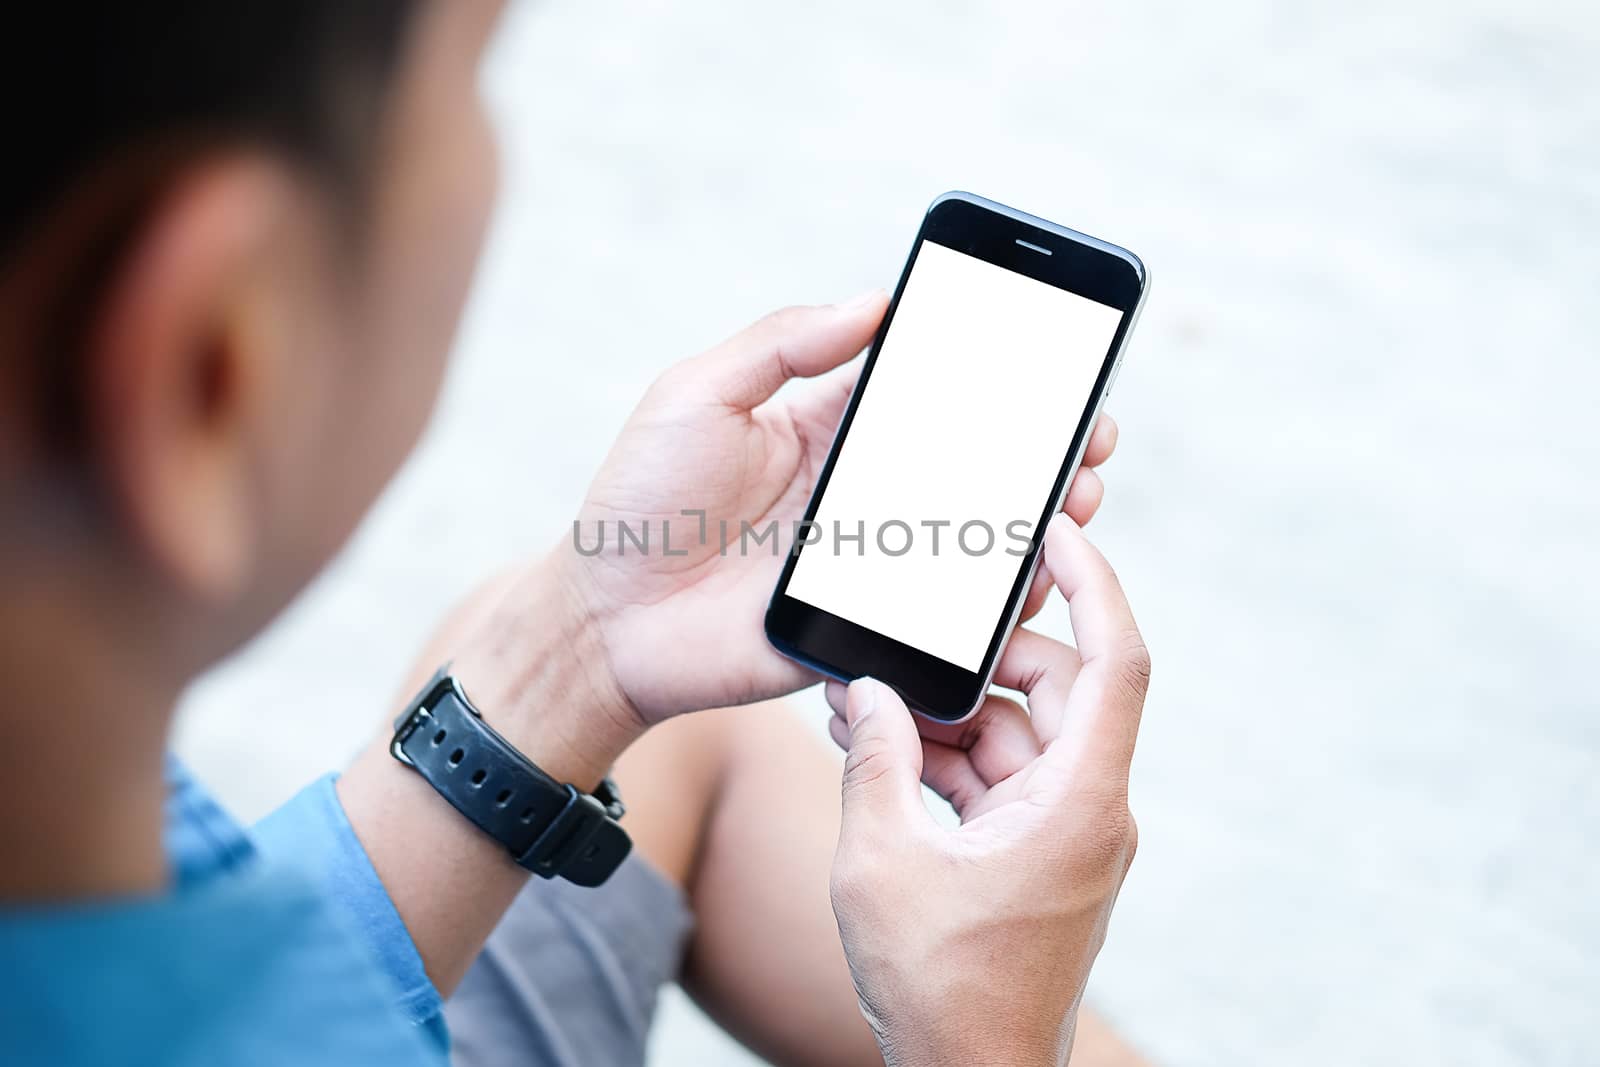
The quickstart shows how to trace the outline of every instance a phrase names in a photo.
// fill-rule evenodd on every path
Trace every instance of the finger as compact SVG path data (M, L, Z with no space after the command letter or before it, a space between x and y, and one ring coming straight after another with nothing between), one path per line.
M1104 499L1105 487L1103 481L1096 471L1087 467L1081 467L1077 473L1067 495L1063 510L1070 517L1080 526L1087 524L1094 516Z
M1063 503L1063 511L1081 527L1093 519L1104 501L1105 489L1104 479L1092 468L1107 459L1115 443L1117 432L1109 416L1102 416L1096 432L1096 438L1101 436L1100 426L1111 425L1110 441L1092 464L1088 455L1076 474ZM1027 593L1019 621L1026 622L1041 611L1055 585L1042 558Z
M1069 519L1057 517L1046 532L1045 552L1052 574L1069 605L1080 665L1063 713L1063 722L1056 739L1068 741L1071 755L1091 760L1103 770L1125 776L1131 759L1150 675L1150 658L1131 609L1113 569Z
M888 296L881 290L874 290L843 304L789 307L769 315L705 353L674 367L662 381L671 388L693 390L730 407L748 411L769 398L788 380L795 377L815 377L849 360L869 343L883 317Z
M830 445L846 407L859 379L861 367L852 360L827 372L814 381L807 382L790 401L790 409L796 422L803 430L808 448L824 450Z
M882 683L872 679L860 679L850 685L845 703L849 737L842 783L843 835L847 837L888 821L892 827L901 828L932 819L921 800L920 781L923 768L922 743L908 709L898 695Z
M961 749L925 739L922 782L948 802L959 817L964 821L981 805L991 786L974 766L970 753Z
M1019 617L1019 622L1026 622L1034 617L1042 609L1054 587L1054 582L1048 571L1046 562L1042 557L1039 562Z
M1107 461L1114 451L1119 437L1119 426L1109 414L1100 414L1085 450L1083 465L1091 468L1099 466Z
M925 742L961 752L983 786L991 786L1018 772L1039 756L1042 746L1027 712L1017 703L1002 696L990 695L970 718L960 723L941 723L919 718L915 720L918 731ZM825 688L825 695L837 719L847 713L843 686L835 681ZM923 781L944 794L924 773Z
M994 683L1027 695L1031 728L1041 745L1048 745L1059 736L1068 699L1080 669L1080 656L1071 646L1036 632L1019 628L1012 635L996 669Z
M990 788L974 767L967 751L924 739L922 782L949 803L958 816L964 821L981 806ZM843 716L835 715L828 720L828 736L843 750L849 750L849 729Z
M835 714L828 719L827 728L830 737L841 751L848 752L849 748L849 730L847 722L844 718Z
M990 695L967 721L960 723L941 723L923 720L918 723L920 733L926 740L966 752L975 771L986 785L993 785L1018 772L1038 757L1043 748L1027 713L1017 702L998 695Z

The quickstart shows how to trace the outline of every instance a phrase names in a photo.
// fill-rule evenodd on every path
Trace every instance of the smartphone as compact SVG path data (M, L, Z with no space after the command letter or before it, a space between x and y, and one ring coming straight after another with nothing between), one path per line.
M927 211L882 325L865 362L764 618L767 638L781 653L837 679L871 676L894 688L912 708L938 721L961 721L980 706L1037 568L1047 521L1061 508L1097 416L1116 379L1127 342L1149 286L1141 259L1122 248L974 195L954 191L938 198Z

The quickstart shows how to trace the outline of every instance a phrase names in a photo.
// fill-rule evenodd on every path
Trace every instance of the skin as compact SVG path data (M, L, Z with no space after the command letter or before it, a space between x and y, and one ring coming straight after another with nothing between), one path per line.
M715 1020L774 1064L879 1064L883 1059L859 1009L829 902L828 881L840 828L840 762L804 721L799 708L772 702L687 715L650 732L621 757L615 774L630 802L629 830L640 852L684 890L697 917L683 977L685 988ZM1091 1011L1081 1013L1071 1060L1073 1067L1136 1067L1145 1062ZM774 783L781 783L782 803L774 803Z
M801 1065L876 1064L883 1059L858 1007L828 896L829 872L840 833L840 765L792 708L775 701L679 716L649 731L619 758L614 774L630 804L626 824L639 852L686 893L696 921L681 980L697 1001L723 1027L774 1063ZM414 691L515 584L513 574L490 582L470 597L436 635L401 688ZM1107 417L1098 426L1065 509L1077 521L1089 521L1103 498L1103 484L1093 471L1110 458L1116 443L1116 425ZM1081 1016L1072 1063L1078 1067L1136 1067L1143 1060L1087 1010ZM951 739L954 748L972 744L982 764L993 741L1007 738L984 727L1000 705L993 702L969 722L970 730ZM1023 617L1035 615L1054 584L1045 561ZM386 733L374 743L373 764L384 765ZM1034 742L1015 747L1029 757L1038 749Z
M0 663L10 696L0 715L12 751L27 752L0 780L0 822L0 901L25 902L159 892L164 884L162 762L178 693L199 673L261 630L328 561L411 448L431 411L493 199L494 146L476 89L478 61L501 5L483 0L426 4L393 91L359 228L320 179L288 161L245 146L220 147L170 165L90 306L73 310L86 324L75 379L82 440L55 443L37 419L38 347L51 294L145 160L110 160L69 191L0 268L0 396ZM646 731L687 712L768 699L816 681L765 646L759 617L779 561L761 554L724 556L683 536L687 556L580 557L565 544L522 565L468 601L416 667L424 675L446 657L498 730L554 776L588 787L621 758L624 778L661 797L662 766L692 764L700 800L678 821L665 799L629 817L644 850L687 886L701 917L685 980L733 1031L783 1063L875 1060L825 908L830 808L800 802L777 817L796 846L784 867L749 863L751 791L777 773L815 784L835 778L822 763L752 727L716 729L744 712L712 713L640 742ZM845 305L787 309L665 373L638 407L592 487L579 518L683 521L682 506L752 523L799 518L854 372L847 364L871 338L886 304L876 291ZM338 795L439 988L451 990L527 877L495 844L475 833L417 776L390 760L379 741L341 778ZM849 955L857 990L881 1020L876 1038L895 1051L893 1002L920 1019L926 975L879 976L866 948ZM1019 751L1012 717L987 710L964 735L929 739L973 761ZM741 949L760 937L794 936L797 967L770 977ZM867 910L841 907L836 875L834 901L847 938L869 947L883 930ZM1085 522L1101 499L1099 478L1086 468L1070 492L1067 512ZM1030 1025L1024 1050L997 1034L988 1054L1013 1063L1037 1051ZM1097 428L1090 464L1108 456L1116 431L1108 421ZM940 928L979 920L952 894ZM1046 930L1076 960L1089 950L1073 930ZM816 1034L837 1031L838 1057L820 1057ZM1029 596L1030 614L1049 591L1048 573ZM848 817L840 861L853 855Z
M1138 839L1127 801L1128 772L1150 675L1150 658L1113 570L1070 520L1057 516L1046 535L1046 551L1054 581L1070 605L1078 649L1025 629L1017 631L1001 659L995 683L1027 695L1029 714L995 711L983 731L985 740L966 749L919 734L917 722L891 689L871 679L828 687L833 736L847 749L840 838L830 892L862 1010L890 1067L987 1062L1002 1048L1007 1063L1066 1064L1072 1052L1082 996ZM921 782L951 799L962 820L958 830L945 830L933 820L922 801Z

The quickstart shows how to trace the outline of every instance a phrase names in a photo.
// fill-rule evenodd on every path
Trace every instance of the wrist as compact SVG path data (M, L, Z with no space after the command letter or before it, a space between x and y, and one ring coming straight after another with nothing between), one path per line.
M884 1055L886 1067L948 1067L952 1064L1005 1064L1009 1067L1067 1067L1070 1045L1054 1035L1031 1035L980 1026L960 1032L947 1034L944 1039L932 1034L925 1034L898 1046L893 1040L880 1040L880 1050Z
M515 573L499 598L463 633L450 667L475 705L499 733L550 776L588 791L595 786L625 749L644 732L644 724L615 680L597 626L581 589L555 559L544 559Z
M943 1067L957 1063L1002 1063L1019 1067L1066 1067L1070 1053L1079 1006L1076 998L1063 1016L1061 1006L1007 993L992 984L993 974L981 989L966 981L944 984L935 995L910 998L914 1003L901 1005L914 1011L900 1012L889 997L883 1011L866 1010L888 1067ZM918 986L915 979L905 979L898 983L903 994Z

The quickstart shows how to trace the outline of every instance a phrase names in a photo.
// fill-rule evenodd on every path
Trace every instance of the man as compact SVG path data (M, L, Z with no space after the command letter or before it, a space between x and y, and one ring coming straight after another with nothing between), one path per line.
M12 980L0 1012L8 1064L437 1064L448 1056L447 1014L462 1062L616 1063L637 1060L655 981L683 972L714 1015L782 1063L1063 1063L1071 1050L1085 980L1135 844L1125 785L1149 664L1113 573L1067 519L1052 524L1030 615L1054 585L1070 600L1079 650L1019 630L997 680L1028 695L1029 710L995 697L964 727L919 727L892 692L870 680L827 689L846 763L837 827L815 790L829 769L771 707L675 716L769 699L816 681L765 646L759 619L777 561L676 538L688 553L583 556L562 545L473 596L420 661L406 696L443 664L505 742L555 781L588 793L616 763L639 849L599 890L536 879L380 739L341 777L318 782L247 835L165 753L175 700L189 680L260 630L333 554L416 439L432 405L488 214L495 163L475 71L501 6L491 0L174 0L17 14L1 46L15 164L0 178L0 559L5 773L0 776L0 964ZM639 406L589 493L582 517L677 523L686 500L736 522L796 519L885 299L875 292L841 306L789 309L665 373ZM954 803L964 826L941 830L921 805L919 778ZM1075 483L1066 511L1081 524L1099 503L1092 472ZM1091 467L1112 450L1109 423L1091 446ZM676 911L673 882L689 896L695 929ZM241 745L276 724L241 722Z

